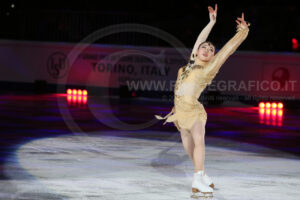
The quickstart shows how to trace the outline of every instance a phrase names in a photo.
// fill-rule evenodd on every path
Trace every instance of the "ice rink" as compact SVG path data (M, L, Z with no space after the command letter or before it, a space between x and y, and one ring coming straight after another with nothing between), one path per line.
M20 145L15 153L11 155L3 167L4 174L9 178L1 181L0 188L1 199L29 199L33 200L62 199L133 200L177 200L190 199L193 170L192 162L185 153L181 142L174 136L176 141L170 141L95 135L77 134L37 139ZM266 200L295 200L300 198L300 161L294 155L252 144L211 137L206 137L206 155L205 166L206 172L212 179L215 185L213 200L249 200L253 199Z

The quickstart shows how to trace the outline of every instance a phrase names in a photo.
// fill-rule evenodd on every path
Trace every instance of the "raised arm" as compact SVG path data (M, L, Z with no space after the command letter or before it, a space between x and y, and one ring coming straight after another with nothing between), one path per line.
M242 13L242 17L235 21L238 23L237 27L237 31L235 35L225 44L219 52L215 55L207 66L204 70L207 77L211 81L215 76L218 72L220 68L228 58L229 56L233 54L240 45L246 38L248 35L249 30L248 26L251 24L247 24L244 20L244 13ZM237 21L240 20L241 22Z
M199 45L203 42L205 42L209 35L212 29L216 22L217 10L217 4L215 4L215 10L210 6L208 7L209 13L210 21L206 26L201 32L198 37L195 44L194 45L190 58L191 59L195 58L191 55L196 55Z

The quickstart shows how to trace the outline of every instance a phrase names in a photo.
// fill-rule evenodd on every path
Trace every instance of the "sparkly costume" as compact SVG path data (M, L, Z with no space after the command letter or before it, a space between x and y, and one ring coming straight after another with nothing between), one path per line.
M221 67L227 59L239 46L246 38L250 29L248 27L241 24L237 26L237 32L212 59L208 62L204 62L200 60L192 54L189 63L179 69L174 91L174 106L169 114L164 117L156 115L154 116L158 119L166 119L164 123L169 122L173 122L178 130L185 129L191 130L193 125L197 120L201 121L205 124L207 120L207 114L202 104L198 100L203 90L204 90L208 84L209 86Z

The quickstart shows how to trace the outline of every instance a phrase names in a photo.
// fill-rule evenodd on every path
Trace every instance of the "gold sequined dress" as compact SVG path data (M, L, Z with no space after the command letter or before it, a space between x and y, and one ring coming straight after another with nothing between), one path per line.
M209 85L216 75L221 67L227 59L239 46L246 38L248 34L249 30L248 26L238 25L236 33L209 62L204 62L200 60L193 54L191 56L188 64L181 67L178 71L177 79L175 84L174 95L174 106L169 114L164 117L159 116L155 115L156 118L161 120L166 119L164 123L169 122L173 122L178 130L185 129L190 130L195 122L199 120L206 124L207 118L207 114L205 110L203 105L198 100L203 90Z

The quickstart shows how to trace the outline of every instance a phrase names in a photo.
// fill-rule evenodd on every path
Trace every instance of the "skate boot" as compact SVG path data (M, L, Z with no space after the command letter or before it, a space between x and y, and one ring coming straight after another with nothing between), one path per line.
M190 197L195 198L208 197L212 197L213 195L213 188L209 187L210 186L206 185L203 179L204 175L204 171L197 171L199 172L195 173L194 174L192 185L192 189L193 195Z
M208 186L211 187L213 189L214 189L214 185L212 181L209 176L205 173L204 172L203 180L206 185L210 185Z

